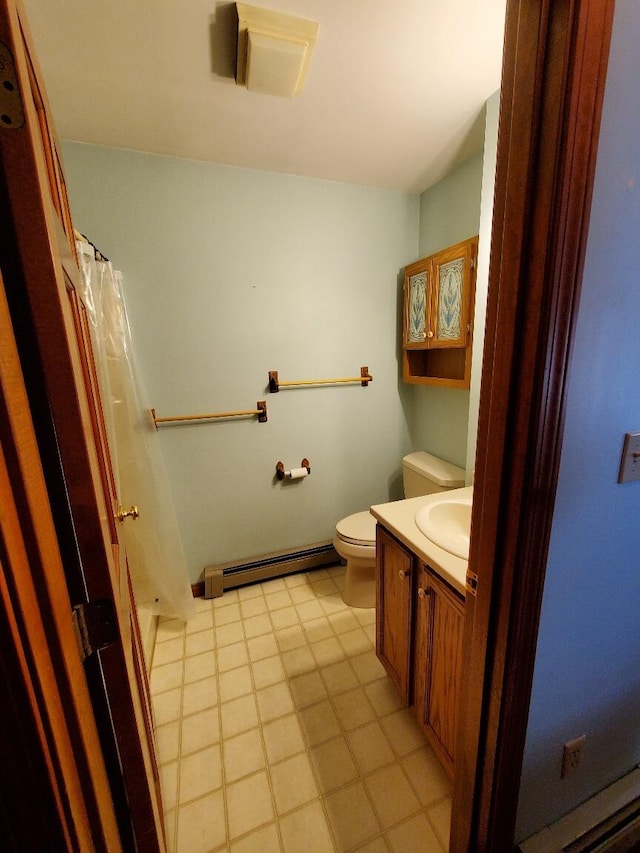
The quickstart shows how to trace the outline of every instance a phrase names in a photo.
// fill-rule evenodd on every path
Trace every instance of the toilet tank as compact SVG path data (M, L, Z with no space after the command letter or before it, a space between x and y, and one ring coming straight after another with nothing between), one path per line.
M463 487L465 483L465 470L428 453L423 451L411 453L402 459L403 473L404 497L408 498L432 494L450 489Z

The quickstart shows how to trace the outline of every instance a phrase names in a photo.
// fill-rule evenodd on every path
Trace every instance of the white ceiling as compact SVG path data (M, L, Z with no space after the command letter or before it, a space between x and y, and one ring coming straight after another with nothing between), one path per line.
M484 102L500 85L505 0L254 0L257 5L319 22L318 39L301 96L289 100L253 93L235 84L235 4L206 0L23 0L41 65L58 134L61 138L338 181L421 192L481 149Z

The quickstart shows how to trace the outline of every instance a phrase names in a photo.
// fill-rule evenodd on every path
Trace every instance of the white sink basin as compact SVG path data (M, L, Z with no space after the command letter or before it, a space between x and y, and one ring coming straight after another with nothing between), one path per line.
M447 497L444 493L442 498L431 501L423 506L416 512L415 521L418 528L425 536L442 549L462 559L468 560L469 551L472 501L472 496L455 496Z

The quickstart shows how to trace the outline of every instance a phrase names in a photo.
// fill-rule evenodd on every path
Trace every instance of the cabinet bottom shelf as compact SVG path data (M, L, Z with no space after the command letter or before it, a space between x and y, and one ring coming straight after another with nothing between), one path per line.
M459 348L427 349L405 349L403 357L403 377L405 382L421 384L441 384L450 387L469 388L469 367L468 360L469 348Z

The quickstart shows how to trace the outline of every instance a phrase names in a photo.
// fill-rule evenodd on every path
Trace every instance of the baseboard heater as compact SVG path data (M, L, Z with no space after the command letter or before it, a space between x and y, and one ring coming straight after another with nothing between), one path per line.
M232 562L206 567L204 571L204 598L217 598L227 589L289 574L338 563L340 558L330 541L313 544L303 549L292 549L272 553L240 562Z

